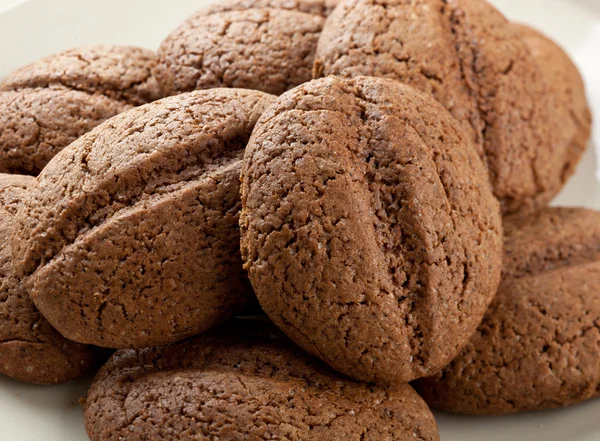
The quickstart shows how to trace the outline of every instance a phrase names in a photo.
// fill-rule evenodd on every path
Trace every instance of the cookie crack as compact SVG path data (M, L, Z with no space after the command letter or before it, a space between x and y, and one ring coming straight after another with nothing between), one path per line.
M489 104L490 100L494 98L497 92L498 86L484 95L482 91L481 72L488 68L480 62L480 52L477 47L478 38L461 38L461 30L467 36L470 32L468 23L468 14L457 5L455 0L441 0L443 4L441 13L448 21L457 56L460 61L459 65L463 82L476 102L476 107L480 116L481 127L473 127L474 131L481 137L484 151L482 158L490 174L494 188L496 185L496 175L494 170L490 165L490 157L498 156L498 152L492 151L489 133L489 129L493 125L494 115L492 108ZM528 164L533 176L537 194L546 189L536 165L538 158L538 148L533 148ZM496 74L505 77L511 74L517 61L512 57L506 67ZM508 195L498 195L504 199L511 200L515 198ZM528 119L520 115L521 120L525 121ZM533 112L537 112L537 101ZM465 48L468 52L465 57Z
M26 268L21 268L25 274L29 274L55 256L63 246L71 244L81 233L98 225L122 208L133 205L141 199L181 181L192 181L213 169L227 165L241 156L249 135L241 132L219 134L210 129L203 137L184 149L176 146L162 151L135 152L134 171L137 175L131 173L130 167L114 167L114 180L104 182L93 195L85 191L80 191L69 199L72 207L68 212L63 213L64 217L71 218L76 230L70 231L57 230L53 233L60 239L51 250L48 246L43 255L38 249L25 250ZM94 131L87 137L85 147L74 152L71 162L77 163L83 175L81 185L86 184L88 180L83 166L87 162L87 158L96 142ZM124 143L127 138L144 130L147 123L129 130L117 142ZM48 229L47 225L51 218L37 224L32 234L40 234ZM111 164L101 164L101 169L95 170L96 175L109 172ZM149 162L153 167L143 175L140 174L140 165ZM127 175L140 181L138 185L132 187L126 179ZM160 165L157 161L164 157L173 157L172 161L165 165ZM218 105L209 100L194 105ZM123 194L123 186L131 194ZM247 126L248 122L244 119L239 122ZM61 187L63 194L70 189ZM56 201L63 204L64 196ZM145 113L144 108L138 108L138 112ZM250 107L255 109L256 102L252 102ZM137 120L143 120L143 114ZM204 124L201 119L197 124ZM89 206L94 204L94 210ZM171 143L176 141L169 139Z

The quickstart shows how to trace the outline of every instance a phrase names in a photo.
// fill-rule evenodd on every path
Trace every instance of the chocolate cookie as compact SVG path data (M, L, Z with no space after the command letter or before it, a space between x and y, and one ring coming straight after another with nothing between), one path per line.
M516 24L513 26L518 30L534 56L539 65L546 80L550 97L554 100L555 120L560 129L561 141L555 155L562 154L564 166L561 177L563 184L573 174L578 163L589 142L591 132L592 118L586 96L585 85L577 67L563 49L550 39L538 31L528 26Z
M162 94L152 71L156 63L156 56L152 51L128 46L107 46L101 45L73 49L49 56L18 70L0 82L0 171L14 173L37 174L57 152L105 120L129 108L158 99Z
M502 238L499 208L486 179L486 172L473 144L447 111L428 96L396 81L365 77L350 79L330 77L302 85L284 95L262 116L249 143L242 172L242 253L249 276L263 309L292 340L339 371L359 380L382 382L404 382L433 373L449 362L459 351L476 328L496 290L500 275Z
M337 5L340 0L224 0L212 4L204 10L211 13L235 10L241 10L257 8L269 8L299 11L305 13L326 17L330 14Z
M85 421L88 434L92 441L104 441L129 439L166 440L200 439L229 441L266 439L311 441L364 440L430 441L439 440L435 419L425 404L409 385L385 388L355 382L338 375L319 362L306 355L278 333L254 329L259 325L253 323L222 330L181 343L156 349L118 351L96 377L85 402Z
M14 216L22 199L26 193L26 187L32 184L33 178L25 176L0 174L0 351L0 373L25 382L44 384L58 383L68 381L91 371L101 357L97 349L68 341L52 328L36 309L20 279L14 271L10 249L10 236Z
M380 76L396 79L431 94L455 116L480 147L488 168L494 192L501 202L503 212L507 213L544 206L562 187L561 174L565 165L562 155L555 156L557 130L550 120L551 107L542 74L521 35L498 11L483 0L343 0L327 20L319 41L314 70L314 77L330 75L353 77L359 75Z
M220 87L238 87L259 90L275 94L279 94L311 79L311 71L318 38L325 20L321 15L303 12L299 10L313 11L315 4L325 9L325 2L295 1L291 2L267 0L249 8L248 2L240 1L222 4L202 10L191 17L163 41L158 52L160 60L156 70L156 75L166 94L174 94L193 90ZM292 10L274 7L279 5L309 5L309 7Z
M240 258L238 217L240 208L239 177L244 148L257 119L274 97L257 91L217 89L172 97L125 112L111 119L77 140L55 157L41 173L18 214L12 246L16 267L22 276L28 276L27 285L34 302L51 324L67 337L75 341L113 348L142 347L173 342L201 332L224 319L253 298Z
M34 88L46 88L54 86L62 86L67 89L82 91L91 94L97 94L135 105L141 105L161 98L158 83L151 73L157 62L156 54L151 50L128 46L96 45L67 50L41 59L14 72L0 83L0 90L7 91Z
M471 414L498 414L567 406L590 398L600 393L600 268L600 213L585 209L569 208L548 208L533 215L505 218L505 264L502 283L481 325L461 354L437 375L417 382L418 390L431 406L453 412Z

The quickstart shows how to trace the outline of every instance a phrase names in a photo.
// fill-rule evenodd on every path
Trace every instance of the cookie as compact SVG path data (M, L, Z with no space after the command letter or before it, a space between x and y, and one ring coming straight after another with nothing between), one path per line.
M0 172L37 175L55 154L83 134L88 132L103 121L131 107L130 106L103 96L93 96L83 92L64 89L29 89L17 91L0 92Z
M600 284L600 213L580 208L548 208L533 215L505 218L505 264L502 282L496 296L477 331L458 357L438 374L415 383L419 391L431 406L452 412L470 414L500 414L560 407L574 404L600 394L600 295L597 288Z
M52 328L36 309L21 280L14 271L10 249L10 237L14 216L22 199L25 195L27 187L32 184L33 178L26 176L0 174L0 352L0 373L21 381L40 384L51 384L65 382L90 372L100 360L101 354L97 349L68 341Z
M405 1L389 1L379 2L362 0L357 2L343 2L340 8L325 26L319 44L314 69L316 78L332 74L347 77L363 75L397 79L418 89L429 93L449 110L473 139L480 145L482 123L476 100L464 79L449 21L442 19L442 2L424 1L411 2Z
M321 363L298 350L286 339L251 322L251 325L237 326L170 346L154 349L118 351L96 377L84 405L84 413L87 432L92 441L103 441L129 439L159 439L163 440L204 439L228 441L265 439L316 441L325 439L333 441L342 440L439 440L435 419L425 404L409 385L386 388L355 382L335 374Z
M43 58L14 72L0 83L0 91L10 91L33 88L44 88L59 86L69 89L81 91L94 95L98 94L134 105L141 105L161 98L160 89L152 71L157 62L156 54L150 50L130 46L96 45L71 49Z
M550 96L554 101L553 108L556 112L555 119L556 123L560 128L560 149L555 153L564 155L563 159L564 167L561 174L561 180L564 184L574 172L589 142L591 132L592 118L586 97L585 84L576 66L564 50L552 40L536 30L526 25L514 24L513 26L517 29L538 63L546 80Z
M33 301L50 323L69 339L79 342L114 348L142 347L170 343L204 331L232 314L254 298L240 259L238 222L240 206L239 177L244 148L256 121L263 110L274 98L262 92L230 89L214 89L175 96L127 111L105 122L67 147L48 164L32 187L18 214L12 244L15 267L24 276Z
M269 8L289 10L293 10L318 16L327 17L338 4L338 0L226 0L214 3L204 9L211 13L235 10L242 10L256 8Z
M500 13L484 1L478 0L377 0L343 0L327 21L319 40L313 73L315 77L330 75L349 77L364 75L393 78L429 93L456 117L480 148L487 165L495 195L499 198L504 213L528 210L546 205L562 186L560 176L565 164L561 155L555 155L558 134L554 124L549 124L551 107L542 74L522 37Z
M56 153L79 137L107 119L134 106L153 101L161 97L160 88L152 73L157 57L152 51L128 46L108 46L100 45L72 49L49 56L16 71L0 82L0 172L32 174L36 175Z
M262 2L251 8L244 8L249 2L234 2L202 10L191 17L165 39L159 49L159 63L155 72L165 94L171 95L192 90L222 87L235 87L259 90L274 94L279 94L311 79L312 66L318 38L325 19L320 15L293 10L265 6L275 6L278 2L271 0ZM313 4L316 2L294 1L291 5Z
M476 328L496 290L500 278L502 237L499 207L487 182L485 168L467 135L444 108L428 96L396 81L367 77L348 79L330 77L307 83L281 96L259 121L249 143L242 172L242 254L252 285L265 312L292 340L339 371L358 380L386 383L406 382L435 372L449 362L459 351Z

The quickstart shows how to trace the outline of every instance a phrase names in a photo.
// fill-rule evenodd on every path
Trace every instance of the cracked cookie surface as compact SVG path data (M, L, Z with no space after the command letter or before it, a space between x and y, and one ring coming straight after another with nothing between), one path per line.
M526 25L514 24L515 29L519 32L540 67L548 88L548 92L553 102L552 106L555 124L561 128L559 145L554 155L562 155L563 168L560 176L563 185L574 172L589 142L591 133L592 119L586 96L585 84L578 69L574 63L561 47L555 42L540 32Z
M498 11L483 0L344 0L328 19L321 34L315 59L314 76L337 75L347 77L361 75L378 76L396 79L429 93L447 108L480 147L482 155L487 164L494 192L501 202L503 212L508 213L544 206L561 188L562 157L554 152L558 134L553 124L549 124L550 104L542 74L521 36Z
M502 242L499 209L486 178L486 172L473 144L443 107L428 96L396 81L363 77L352 79L330 77L307 83L281 96L259 121L247 148L242 176L242 253L249 276L264 311L292 340L339 371L359 380L387 383L408 381L436 372L458 353L478 324L496 290L500 275Z
M585 209L569 208L548 208L533 215L505 218L505 265L502 283L480 326L460 355L438 374L416 382L417 389L431 406L452 412L471 414L500 414L568 406L600 394L600 296L597 288L600 283L600 213Z
M269 8L289 10L293 10L313 15L327 17L338 4L338 0L225 0L214 3L204 10L212 13L236 10L241 10L257 8Z
M166 94L174 94L193 90L220 87L236 87L260 90L274 94L279 94L311 79L312 66L318 38L324 19L321 15L301 12L303 8L289 9L274 7L278 2L265 1L245 10L246 3L240 1L216 5L200 11L191 17L163 41L158 52L160 60L156 70L156 75ZM291 3L300 5L313 3L300 1ZM306 11L314 9L307 6ZM318 6L325 4L321 1Z
M227 317L252 299L252 292L243 270L240 256L238 219L240 207L239 176L243 152L255 122L274 97L261 92L235 89L214 89L175 96L133 109L107 121L66 148L49 163L32 187L18 214L12 244L15 267L24 276L32 298L47 319L64 335L75 341L116 348L141 347L173 342L204 331Z
M79 137L107 119L134 106L153 101L161 97L160 88L152 73L157 60L154 52L134 47L97 45L72 49L43 58L12 73L0 83L0 167L0 171L12 173L37 174L56 153Z
M25 382L40 384L51 384L65 382L90 372L100 361L101 355L98 349L68 341L52 328L36 309L27 292L22 281L14 271L10 249L10 236L14 217L28 186L32 184L33 178L26 176L0 174L0 352L0 373Z
M402 441L439 441L435 419L425 404L409 385L386 388L355 382L338 375L320 362L305 354L270 326L247 323L242 326L236 325L184 342L156 349L124 350L116 353L97 376L85 401L85 423L91 441L104 441L126 439L159 439L163 440L216 439L225 441L278 439L284 441L354 440L372 441L386 439Z

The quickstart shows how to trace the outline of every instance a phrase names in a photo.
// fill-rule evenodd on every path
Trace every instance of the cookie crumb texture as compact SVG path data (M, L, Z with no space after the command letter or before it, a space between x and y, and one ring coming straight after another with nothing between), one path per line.
M494 192L500 201L504 213L535 209L546 205L561 188L564 156L557 141L559 136L556 124L551 123L552 106L544 76L520 34L501 14L483 0L343 0L330 16L321 34L315 59L314 76L336 75L346 77L362 75L393 78L429 93L453 115L477 144L487 164Z
M428 96L396 81L363 77L352 79L330 77L307 83L281 96L259 121L247 148L242 175L242 252L252 285L265 312L292 340L339 371L359 380L387 383L406 382L438 371L459 352L479 323L497 287L500 278L502 238L499 207L487 182L485 168L468 138L444 108Z
M200 89L223 87L235 87L259 90L277 95L311 79L312 66L318 38L325 19L320 15L306 13L294 10L255 7L248 9L237 9L234 2L229 10L220 11L210 7L195 14L163 41L158 52L160 61L156 69L156 75L166 94L173 94ZM268 4L273 2L260 2Z
M68 341L52 328L36 309L21 280L14 271L10 249L10 235L14 217L28 186L33 182L33 178L26 176L0 174L0 343L0 373L21 381L39 384L52 384L65 382L90 372L100 361L100 353L97 349Z
M529 48L540 68L548 86L549 97L553 100L552 108L555 124L560 127L560 143L555 155L563 155L562 161L563 167L560 177L563 184L572 176L590 140L592 123L592 118L586 95L585 84L577 67L565 51L552 40L538 31L526 25L515 24L513 25Z
M118 351L97 376L89 392L85 406L85 423L91 441L106 441L127 439L164 440L215 439L226 441L275 439L284 441L359 440L439 441L435 419L425 404L408 384L386 389L356 382L340 377L315 360L304 354L283 337L259 336L252 328L198 337L193 340L157 349Z
M252 299L252 291L243 271L239 248L239 175L244 148L257 119L274 97L261 92L231 89L216 89L171 97L129 111L107 121L66 148L50 162L37 179L18 214L12 244L15 267L24 276L33 301L49 322L68 338L77 342L117 348L140 347L169 343L201 332L223 320Z
M43 58L12 73L0 83L0 172L19 173L37 175L52 157L63 148L107 119L132 107L159 99L163 95L152 72L157 62L156 54L148 50L134 47L98 45L72 49Z
M417 389L431 406L452 412L470 414L500 414L568 406L591 398L600 394L600 298L597 288L600 282L600 213L585 209L569 208L548 208L534 215L505 218L506 245L504 277L497 294L477 331L460 355L435 376L415 382Z
M211 13L238 10L270 8L297 11L313 15L324 17L328 16L338 4L338 0L224 0L212 4L203 10Z

